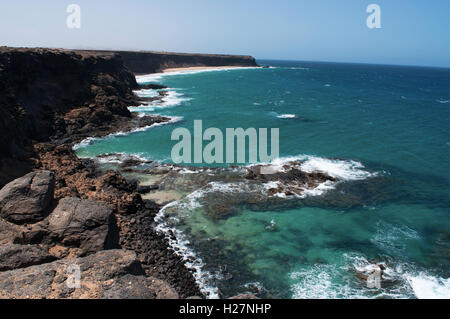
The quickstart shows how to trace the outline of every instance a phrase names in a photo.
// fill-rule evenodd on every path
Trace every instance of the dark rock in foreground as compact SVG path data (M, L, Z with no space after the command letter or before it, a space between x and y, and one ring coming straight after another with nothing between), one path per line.
M49 206L49 213L43 220L22 225L18 225L0 218L0 297L9 298L141 298L176 298L199 294L198 288L192 276L178 257L168 250L163 238L155 233L151 226L158 207L152 202L134 204L136 211L126 215L127 210L122 210L123 214L117 214L109 204L93 200L73 197L66 197L59 200L56 205ZM109 172L99 180L103 194L118 192L116 196L125 193L123 200L133 188L117 173ZM88 277L87 288L96 290L87 292L81 288L73 289L65 288L62 283L69 274L61 274L70 265L75 263L81 267L82 276ZM11 185L20 185L31 176L52 176L49 171L38 171L12 182ZM29 202L28 196L35 197L35 193L29 190L20 192L22 202ZM121 246L135 251L111 253L107 249L119 248L119 238ZM121 267L121 260L125 260L124 271L116 270ZM13 187L7 186L1 191L7 193ZM36 189L40 189L44 186L42 181ZM101 254L91 255L102 251L105 255ZM49 264L56 259L61 260Z
M49 171L33 172L11 182L0 190L0 216L8 221L18 224L37 222L45 218L48 212L49 207L53 198L54 188L54 174Z
M27 267L34 265L37 265L53 261L55 258L47 251L49 250L40 246L34 245L20 245L12 244L8 245L0 246L0 271L4 271L9 270Z
M52 211L48 217L41 222L16 231L14 242L21 244L45 244L52 247L56 245L70 249L72 255L78 256L82 256L104 250L118 247L118 233L114 215L112 210L107 204L90 200L75 198L65 198L60 200L56 208Z
M21 236L21 231L23 227L5 221L1 219L0 220L0 245L3 245L10 244L14 243L15 238L17 238Z
M28 298L38 299L71 298L119 298L123 299L134 298L178 298L176 292L165 283L159 280L144 277L144 273L138 261L134 252L123 250L108 250L83 258L64 259L41 265L15 270L0 273L0 298L17 298L21 299ZM79 266L80 273L79 289L75 286L76 270Z
M64 258L56 262L0 273L0 297L11 298L81 298L174 297L172 289L166 289L164 282L168 281L180 296L201 295L192 275L187 269L182 259L169 250L167 241L152 229L153 218L160 207L143 202L136 188L116 172L100 172L91 161L78 159L72 149L73 145L88 137L99 137L121 131L127 131L171 120L164 117L138 117L131 114L127 107L140 103L133 91L139 88L130 67L135 66L142 71L172 67L207 65L255 65L254 59L250 57L143 53L70 51L53 49L0 47L0 147L0 187L36 169L51 171L55 174L42 172L32 173L33 179L27 176L2 190L0 198L0 245L29 244L34 246L5 246L4 260L11 268L26 267L47 258L45 253L35 250L48 245L51 258ZM88 290L71 290L60 284L66 279L61 273L71 258L92 254L102 249L115 248L120 239L121 246L133 249L144 266L145 273L114 272L108 277L93 274L84 272L95 266L86 266L81 272L93 281L88 284ZM112 269L120 268L120 260L113 254L97 258L88 256L84 263L94 258L99 268L110 262ZM128 228L128 222L145 216L147 222ZM83 200L92 200L106 203L110 209L97 203L89 203ZM53 211L54 201L60 200L60 205Z
M82 255L95 252L108 248L112 248L117 244L114 241L114 216L111 208L107 204L89 200L84 200L77 198L65 198L59 201L58 205L48 218L46 227L51 237L65 246L74 246L80 249Z

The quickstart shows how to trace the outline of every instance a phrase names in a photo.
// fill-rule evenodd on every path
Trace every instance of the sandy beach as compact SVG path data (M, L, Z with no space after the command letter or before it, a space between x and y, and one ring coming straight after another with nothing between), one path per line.
M215 70L218 69L226 69L243 68L247 68L249 67L241 66L215 66L211 67L201 66L199 67L192 67L172 68L168 68L163 70L163 73L177 72L192 71Z

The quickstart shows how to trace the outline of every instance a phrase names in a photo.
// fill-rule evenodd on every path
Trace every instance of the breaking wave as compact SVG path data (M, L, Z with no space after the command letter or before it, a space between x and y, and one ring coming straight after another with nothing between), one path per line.
M127 132L118 132L110 134L104 137L89 137L74 145L72 149L76 151L82 148L84 148L90 145L91 145L97 141L109 138L120 136L126 136L132 134L146 131L152 128L161 126L171 124L182 121L184 118L180 116L165 116L170 118L170 120L166 122L155 123L151 125L142 127L141 128L137 128Z
M189 70L189 69L177 71L158 73L143 75L136 76L136 80L138 84L146 84L161 81L165 77L170 76L189 75L201 73L212 72L219 72L239 70L258 69L262 69L259 67L225 67L221 68L197 69L193 69Z

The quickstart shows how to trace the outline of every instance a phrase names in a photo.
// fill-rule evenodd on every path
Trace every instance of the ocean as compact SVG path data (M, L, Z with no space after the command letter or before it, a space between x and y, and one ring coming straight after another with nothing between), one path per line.
M129 108L133 112L164 115L172 118L172 122L129 133L120 133L100 139L89 139L76 146L78 156L94 158L103 154L134 155L157 163L172 164L171 149L178 142L170 140L174 128L183 127L193 132L194 120L202 120L204 128L215 127L224 131L228 128L279 128L280 156L274 161L280 165L293 160L302 161L302 167L310 171L322 171L341 181L310 192L302 199L281 198L282 204L254 205L248 195L254 191L232 179L232 173L206 169L199 173L187 168L164 182L162 195L173 200L163 208L157 218L159 230L166 233L174 249L186 259L204 293L211 298L249 292L265 297L286 298L450 298L450 69L395 66L285 61L257 61L271 68L251 68L180 72L137 76L139 84L158 83L168 87L162 101ZM382 264L384 269L381 287L371 288L357 275L371 267L375 263ZM137 94L148 97L158 96L158 90L141 90ZM105 166L120 161L116 155L112 160L105 156L99 159ZM145 181L144 171L138 178Z

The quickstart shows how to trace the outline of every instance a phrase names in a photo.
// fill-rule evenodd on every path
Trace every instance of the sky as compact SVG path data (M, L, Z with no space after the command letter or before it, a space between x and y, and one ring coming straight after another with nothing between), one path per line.
M219 53L251 55L259 59L271 59L413 65L450 67L450 0L281 0L118 0L42 0L38 1L22 0L0 1L0 45L14 46L128 50L145 50L202 53ZM369 15L366 11L368 4L378 4L381 10L381 29L369 29L365 23ZM78 4L81 9L81 29L68 29L66 22L69 15L66 11L68 4Z

